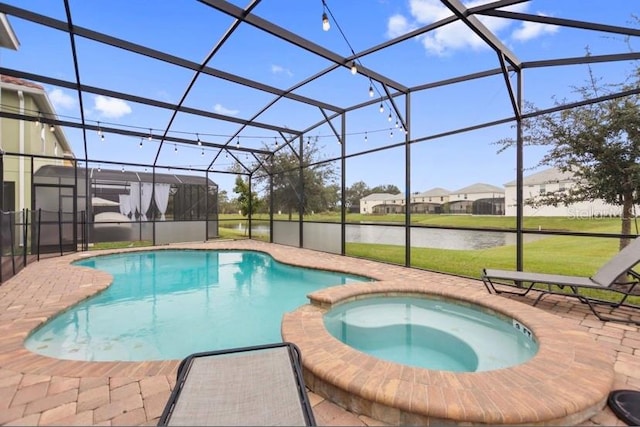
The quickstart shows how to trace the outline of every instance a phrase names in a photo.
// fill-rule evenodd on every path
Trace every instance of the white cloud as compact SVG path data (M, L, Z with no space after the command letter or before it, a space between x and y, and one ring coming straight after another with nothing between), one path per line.
M273 64L275 65L271 65L271 70L272 74L284 74L287 76L292 77L293 73L288 69L278 65Z
M49 98L56 110L61 109L69 109L73 108L76 104L76 99L73 97L67 94L60 89L55 89L48 93Z
M395 38L407 33L413 29L410 25L406 18L403 15L397 14L390 17L387 26L387 36L390 38Z
M239 110L234 110L228 109L224 107L220 104L215 104L214 107L214 112L220 114L231 116L236 116L239 112Z
M132 111L131 107L124 101L119 99L108 97L101 95L99 95L94 98L94 109L98 111L100 115L105 117L112 118L118 118L131 113Z
M454 51L466 49L478 50L487 48L486 44L471 30L463 22L457 21L451 24L438 28L418 38L429 54L446 55ZM389 18L387 26L387 35L391 38L404 34L420 26L424 26L441 20L454 14L438 0L409 0L409 7L410 18L397 14ZM476 15L477 19L493 33L498 35L512 25L513 21L494 17ZM555 32L547 29L532 28L524 24L522 29L514 31L512 36L519 40L528 40L534 37ZM519 3L502 9L517 12L525 12L528 7L528 3ZM488 3L493 0L473 0L464 2L464 7L471 8Z
M527 41L538 37L547 34L553 34L557 32L559 28L558 26L546 24L524 21L520 26L520 27L513 31L512 36L513 39L519 41ZM539 14L541 16L545 15Z

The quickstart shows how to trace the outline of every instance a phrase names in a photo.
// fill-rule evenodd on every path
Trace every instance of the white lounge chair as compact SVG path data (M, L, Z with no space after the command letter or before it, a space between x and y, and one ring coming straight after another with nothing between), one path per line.
M640 308L636 305L627 303L628 297L633 294L634 289L640 281L640 274L632 269L640 262L640 237L638 237L601 267L593 276L588 277L491 269L484 268L481 277L488 292L514 294L523 296L533 290L541 292L532 305L536 305L544 296L551 294L558 294L574 297L588 305L591 310L600 320L611 321L629 321L617 317L607 316L596 310L596 306L605 305L611 308L617 308L622 306ZM586 289L593 290L607 291L619 297L617 301L602 299L581 291ZM627 277L631 279L623 282L618 281L620 277ZM640 320L630 322L640 324ZM506 285L499 288L495 285ZM519 290L508 290L515 287ZM564 291L565 286L569 292ZM545 285L540 287L534 285Z

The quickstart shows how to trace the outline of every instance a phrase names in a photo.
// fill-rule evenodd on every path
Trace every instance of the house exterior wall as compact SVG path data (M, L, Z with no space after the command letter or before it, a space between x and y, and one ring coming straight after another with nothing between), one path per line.
M3 210L21 210L25 208L32 208L31 200L32 186L31 176L44 164L62 164L66 161L62 158L64 154L59 142L55 133L51 132L46 124L8 118L0 118L0 147L4 152L61 157L58 159L50 159L32 158L20 156L5 155L3 161L3 183L12 183L15 191L14 201L8 206L2 206ZM39 110L38 106L30 92L20 90L18 86L14 89L2 87L0 94L0 100L3 110L13 113L30 115Z
M610 205L601 200L597 200L590 202L577 202L567 206L561 205L555 206L545 206L535 207L525 204L523 208L523 216L553 216L587 218L596 216L619 216L621 213L621 206ZM525 185L523 192L523 196L525 200L545 192L551 192L560 190L561 185L568 189L572 184L568 182L554 182L542 184ZM516 205L516 187L510 185L505 187L505 216L516 216L517 212Z

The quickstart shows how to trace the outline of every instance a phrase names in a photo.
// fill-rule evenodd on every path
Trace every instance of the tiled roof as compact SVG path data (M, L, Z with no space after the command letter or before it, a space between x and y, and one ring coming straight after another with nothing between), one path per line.
M436 187L420 193L414 195L414 197L435 197L446 196L452 193L448 190L443 188L437 187Z
M370 201L379 200L388 200L397 199L398 197L403 198L402 194L396 195L395 195L388 193L373 193L362 198L361 200L372 200Z
M38 84L14 77L5 75L1 75L0 77L2 83L6 83L13 84L21 86L23 86L44 91L44 87Z
M523 185L535 185L559 182L570 182L574 180L571 173L566 172L562 172L556 168L549 168L525 177L523 179ZM516 179L505 184L505 186L516 186Z
M483 193L503 193L506 191L502 188L493 185L482 183L477 183L451 192L451 194L457 194L464 193L468 194Z

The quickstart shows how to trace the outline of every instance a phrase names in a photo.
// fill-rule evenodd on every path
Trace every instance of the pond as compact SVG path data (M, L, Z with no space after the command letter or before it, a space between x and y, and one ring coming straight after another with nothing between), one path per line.
M516 244L516 234L511 232L463 230L415 227L411 228L411 247L462 250L475 250ZM384 244L404 246L405 242L405 228L400 226L355 224L346 224L346 243ZM252 226L252 235L269 235L269 225L263 221ZM226 223L226 227L245 232L247 226L246 222ZM545 236L527 234L523 236L525 242L539 240Z

